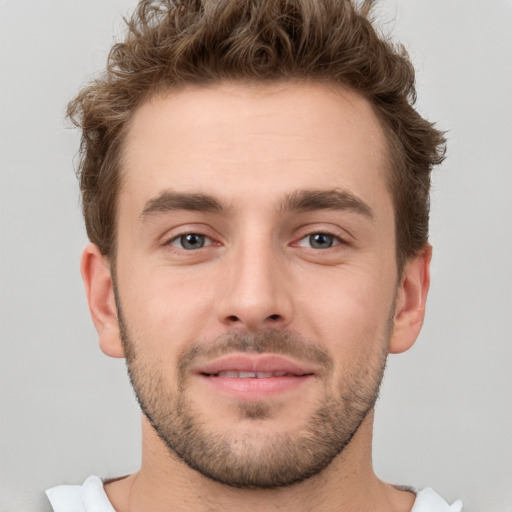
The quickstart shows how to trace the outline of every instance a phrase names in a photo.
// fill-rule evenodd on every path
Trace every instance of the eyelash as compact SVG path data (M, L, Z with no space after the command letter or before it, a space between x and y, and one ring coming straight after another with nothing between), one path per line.
M215 241L207 235L197 232L187 232L176 235L165 243L166 246L169 246L189 252L193 252L198 250L215 244ZM322 235L332 240L331 244L327 247L311 247L311 245L307 246L307 248L323 251L327 250L342 244L347 245L346 241L340 237L326 230L318 230L313 232L308 233L292 244L292 246L299 247L306 247L300 243L309 239L310 243L312 242L312 238L318 235ZM190 248L188 249L183 246L186 237L189 237L194 236L203 239L203 244L196 248Z
M197 232L186 232L175 236L166 242L165 245L170 246L187 251L191 252L195 250L201 249L205 247L209 247L215 243L213 239L207 235ZM180 248L176 244L175 246L175 242L183 242L184 239L190 236L194 236L203 238L205 243L198 248L194 249L188 249L184 248L182 243Z
M302 237L296 242L292 245L303 247L300 243L301 242L308 239L311 241L311 238L317 235L322 235L327 237L332 238L333 243L329 247L323 248L307 246L311 249L326 250L344 244L346 246L347 242L339 236L332 233L327 230L318 230L308 233Z

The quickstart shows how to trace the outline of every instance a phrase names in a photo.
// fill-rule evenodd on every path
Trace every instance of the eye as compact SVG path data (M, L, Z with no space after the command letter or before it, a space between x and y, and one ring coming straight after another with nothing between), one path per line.
M328 233L313 233L301 239L297 245L301 247L308 247L316 249L328 249L336 245L340 244L339 238L335 236Z
M189 251L194 250L200 249L207 246L211 245L212 241L210 238L205 235L200 234L196 233L187 233L176 237L169 242L169 245L182 249Z

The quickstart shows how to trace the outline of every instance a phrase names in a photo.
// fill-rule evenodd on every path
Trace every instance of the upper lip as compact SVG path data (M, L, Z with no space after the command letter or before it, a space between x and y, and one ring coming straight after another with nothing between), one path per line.
M313 374L316 372L311 368L295 362L285 357L272 354L230 354L216 359L206 364L197 367L196 372L200 374L213 375L223 372L229 371L244 372L285 372L288 374L300 376Z

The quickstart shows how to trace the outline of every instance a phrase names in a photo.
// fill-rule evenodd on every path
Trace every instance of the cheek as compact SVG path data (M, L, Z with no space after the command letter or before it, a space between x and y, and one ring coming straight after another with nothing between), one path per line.
M302 304L305 311L303 315L310 322L313 336L320 341L325 343L334 354L343 355L344 358L363 357L373 350L380 350L389 326L389 321L394 301L394 285L371 273L361 273L345 269L317 283L312 293L306 294Z
M212 312L212 288L208 280L201 279L191 276L182 276L168 268L162 267L156 271L144 273L140 270L127 276L120 291L124 314L131 332L138 333L146 339L148 343L159 345L159 351L177 351L181 345L191 341L195 341L202 336L202 330Z

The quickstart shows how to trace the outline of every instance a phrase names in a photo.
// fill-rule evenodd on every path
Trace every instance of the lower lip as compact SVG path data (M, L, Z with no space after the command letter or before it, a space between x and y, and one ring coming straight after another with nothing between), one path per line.
M237 399L250 400L255 400L267 398L284 393L296 390L311 379L314 375L272 377L264 378L247 378L223 377L200 375L200 377L209 387L218 392L236 397Z

